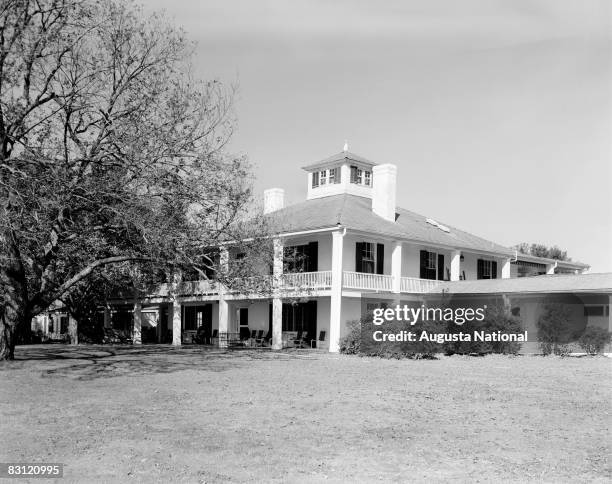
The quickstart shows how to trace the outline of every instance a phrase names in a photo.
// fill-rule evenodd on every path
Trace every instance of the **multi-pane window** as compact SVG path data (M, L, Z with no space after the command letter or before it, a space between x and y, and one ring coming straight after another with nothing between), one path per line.
M492 270L492 261L488 260L484 260L483 262L482 271L482 278L485 279L489 279L491 278Z
M322 170L321 172L320 170L319 177L320 185L325 185L327 180L327 170Z
M331 168L333 169L329 169L329 184L332 184L337 183L336 180L336 176L337 168Z
M355 256L356 254L356 272L375 274L382 274L384 267L384 244L365 242L357 242Z
M431 269L436 270L437 266L437 253L433 252L428 252L427 255L427 269Z
M351 173L350 182L354 184L369 186L373 185L372 184L372 175L371 171L362 170L356 166L350 166L350 175Z
M367 273L374 273L375 271L374 244L366 242L362 246L362 253L361 257L362 263L362 272Z
M497 262L491 260L477 259L477 279L497 279Z
M420 278L434 280L444 280L444 271L445 267L444 262L444 255L436 252L421 250L420 253Z

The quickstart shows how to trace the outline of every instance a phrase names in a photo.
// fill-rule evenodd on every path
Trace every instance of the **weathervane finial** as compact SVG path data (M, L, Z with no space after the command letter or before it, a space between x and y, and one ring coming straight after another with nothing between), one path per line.
M343 151L346 152L348 151L348 142L349 141L345 140L344 147L343 146Z

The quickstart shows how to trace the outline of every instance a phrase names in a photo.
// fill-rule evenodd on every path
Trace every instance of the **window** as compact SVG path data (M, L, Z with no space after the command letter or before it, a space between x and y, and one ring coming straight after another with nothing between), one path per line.
M384 244L378 244L367 242L356 242L356 272L375 274L383 274L384 264Z
M434 280L444 280L444 272L445 268L444 261L444 255L439 253L424 250L420 250L420 278Z
M355 166L351 166L350 169L350 183L357 183L357 174L358 168Z
M315 188L319 186L319 172L313 172L312 175L312 188Z
M318 270L318 242L312 242L308 244L293 246L288 246L284 248L284 266L283 271L287 273L300 272L314 272Z
M605 312L605 308L602 304L597 306L584 306L584 315L587 316L604 316Z
M427 252L427 269L431 269L435 270L437 267L437 253L433 252Z
M374 244L366 242L362 244L362 268L361 272L368 273L374 273L375 266L374 253Z
M371 172L369 171L365 171L364 174L365 185L367 186L371 186Z
M319 181L320 185L325 185L326 183L327 177L326 179L327 174L327 170L321 170L319 176Z
M350 182L354 184L362 184L363 172L362 170L355 166L351 166L350 168L351 172L351 177Z
M477 279L497 279L497 261L478 259L477 262Z
M331 168L333 169L329 169L329 176L328 181L329 179L329 184L336 184L340 183L340 172L338 168Z

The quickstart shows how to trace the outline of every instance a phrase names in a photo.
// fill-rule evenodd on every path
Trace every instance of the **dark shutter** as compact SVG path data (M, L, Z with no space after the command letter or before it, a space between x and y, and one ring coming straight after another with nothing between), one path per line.
M376 260L376 273L379 274L383 274L384 272L384 244L377 243Z
M318 242L310 242L307 247L307 251L305 265L305 272L313 272L318 271Z
M492 279L496 279L497 277L497 261L492 261L492 270L491 277Z
M350 169L350 183L357 183L357 167L353 166L351 166Z
M445 270L444 263L444 255L442 254L438 254L437 267L437 279L440 280L444 280L444 268Z
M341 183L341 171L342 171L341 167L339 167L335 169L335 174L334 183L337 184Z
M484 262L482 259L478 259L477 262L477 279L483 279L484 266Z
M355 254L356 258L355 271L358 272L362 272L362 264L363 248L363 244L362 242L358 242L356 243Z
M420 278L425 279L427 278L427 251L421 249L420 254Z
M319 183L319 172L317 171L312 173L312 188L318 187Z

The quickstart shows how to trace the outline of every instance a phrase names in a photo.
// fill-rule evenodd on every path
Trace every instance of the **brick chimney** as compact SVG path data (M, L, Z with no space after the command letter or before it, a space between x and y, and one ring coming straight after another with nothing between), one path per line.
M263 209L264 215L281 209L284 207L284 190L280 188L271 188L264 191L264 205Z
M372 208L373 212L387 220L391 221L395 221L397 167L392 164L381 164L373 167L372 172L373 183L372 204Z

